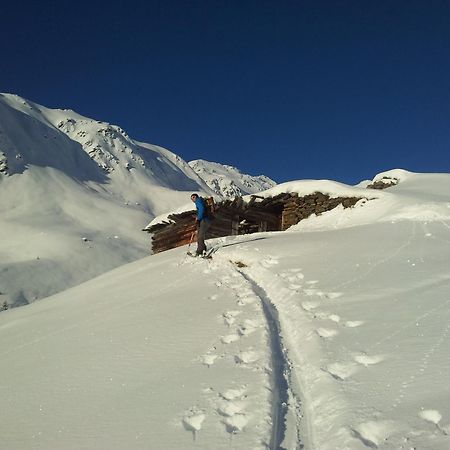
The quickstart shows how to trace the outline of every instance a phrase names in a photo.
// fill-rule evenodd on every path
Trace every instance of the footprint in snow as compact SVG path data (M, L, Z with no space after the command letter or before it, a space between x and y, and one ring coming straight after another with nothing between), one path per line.
M221 393L220 394L220 395L223 399L231 401L232 400L245 398L247 389L244 385L243 387L235 389L229 389Z
M247 397L246 392L247 390L245 386L240 386L242 387L227 390L219 394L220 399L217 411L220 415L224 417L222 421L226 428L226 431L231 434L235 434L244 430L250 420L250 416L245 412L245 400Z
M435 410L423 410L418 413L419 417L424 420L433 424L438 425L442 418L442 416L439 411Z
M340 292L327 292L329 293L324 293L323 296L328 299L335 299L340 297L344 294Z
M248 336L257 330L257 328L261 327L261 323L260 325L256 320L246 319L243 324L239 327L238 332L241 336Z
M218 410L219 414L226 417L231 417L235 415L236 414L240 414L244 413L245 403L241 401L234 401L222 400L219 405Z
M337 330L333 329L322 328L318 328L317 330L316 328L316 333L322 338L328 339L326 338L331 338L339 334Z
M203 355L201 358L202 364L203 364L209 367L214 364L215 361L218 357L218 355L214 354L206 354L208 355Z
M335 314L332 314L328 316L328 319L336 323L339 323L340 321L340 316Z
M238 341L240 338L241 337L237 334L229 334L231 335L223 336L221 339L222 343L226 344L230 344L230 343Z
M296 291L302 288L302 286L298 284L292 283L288 286L290 290L292 290Z
M427 422L434 424L439 431L443 434L447 436L448 435L448 431L446 430L450 427L446 427L442 428L439 423L442 419L442 416L440 412L436 410L423 410L418 413L419 417Z
M237 304L240 306L243 306L252 304L256 302L257 300L257 299L254 294L250 294L252 295L246 295L238 296Z
M236 316L237 316L242 312L240 311L228 311L222 314L225 322L229 327L234 324L236 320Z
M333 363L327 366L324 371L330 374L334 378L339 381L343 381L347 379L357 372L358 368L358 364L352 363Z
M203 411L200 411L195 408L191 408L184 416L182 420L182 424L187 431L191 431L193 434L193 440L196 441L197 433L201 430L204 419L205 420L206 416Z
M243 364L250 364L255 362L259 360L259 356L256 352L252 351L244 351L235 356L235 359L236 363Z
M208 297L210 298L208 299L212 300L216 300L218 298L218 294L214 294Z
M364 324L366 322L362 321L346 321L343 325L344 327L353 328L358 327Z
M306 311L309 312L318 307L320 304L319 302L311 301L306 301L301 304L302 308Z
M225 424L227 432L231 434L236 434L239 432L244 431L244 430L248 423L250 419L248 415L243 413L239 413L225 419L223 422Z
M350 430L351 434L356 438L360 440L365 446L376 449L388 439L391 434L397 430L398 426L395 422L386 420L384 421L370 421L360 424L354 428Z
M366 354L362 354L354 356L354 360L358 363L364 366L374 365L380 363L386 358L382 355L378 355L370 356Z

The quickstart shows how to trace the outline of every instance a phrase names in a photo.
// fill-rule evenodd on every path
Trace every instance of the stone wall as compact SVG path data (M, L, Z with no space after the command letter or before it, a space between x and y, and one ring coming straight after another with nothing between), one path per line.
M319 215L335 208L339 205L343 205L344 208L348 208L354 206L362 198L356 197L330 197L329 195L318 192L301 197L296 194L291 194L291 198L285 203L284 209L282 215L282 224L281 229L283 231L296 224L302 220L307 218L313 214Z
M399 181L397 178L387 177L383 177L382 179L375 182L367 186L368 189L384 189L397 185Z

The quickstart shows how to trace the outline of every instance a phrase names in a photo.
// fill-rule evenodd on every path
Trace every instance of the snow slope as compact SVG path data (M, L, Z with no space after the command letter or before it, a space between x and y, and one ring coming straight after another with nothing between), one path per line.
M257 176L253 176L241 173L238 169L232 166L222 164L203 160L196 160L188 162L192 168L207 184L216 194L224 197L233 198L237 196L243 196L249 194L254 194L268 189L276 185L274 181L263 175Z
M134 141L119 127L84 117L72 111L49 109L10 94L0 94L0 247L0 300L15 306L21 305L70 287L120 265L147 255L149 251L148 236L140 230L152 217L184 203L192 191L211 193L208 187L180 157L163 148Z
M415 174L395 170L401 182L360 207L311 217L286 232L233 237L208 242L217 247L212 261L185 257L185 248L176 249L128 264L71 289L25 307L0 313L0 355L2 363L0 425L3 446L8 449L150 449L195 449L304 448L310 450L418 449L443 450L450 448L450 386L445 379L450 369L450 174ZM329 182L315 182L325 189Z

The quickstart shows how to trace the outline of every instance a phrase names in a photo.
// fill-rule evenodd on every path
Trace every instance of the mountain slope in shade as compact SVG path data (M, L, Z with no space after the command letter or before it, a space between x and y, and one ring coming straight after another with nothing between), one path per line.
M0 94L0 276L0 300L16 306L30 302L67 288L120 265L149 254L149 238L141 230L152 217L185 203L193 190L211 195L211 190L180 157L161 147L134 141L119 127L84 117L72 111L49 109L10 94Z
M258 192L266 190L276 185L274 181L263 175L257 176L253 176L241 173L239 169L231 166L199 159L188 162L193 169L207 184L216 194L225 197L232 198L249 194L254 194Z

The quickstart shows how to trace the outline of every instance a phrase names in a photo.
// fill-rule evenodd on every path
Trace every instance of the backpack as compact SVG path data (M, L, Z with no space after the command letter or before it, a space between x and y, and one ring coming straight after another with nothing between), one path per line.
M214 214L216 209L215 206L214 198L212 197L200 197L202 201L205 208L205 213L206 217L210 219L214 219Z

